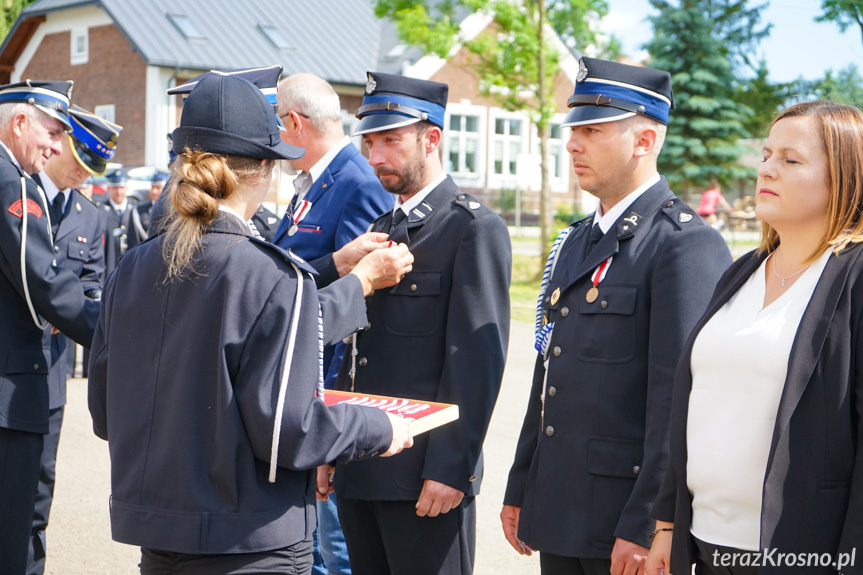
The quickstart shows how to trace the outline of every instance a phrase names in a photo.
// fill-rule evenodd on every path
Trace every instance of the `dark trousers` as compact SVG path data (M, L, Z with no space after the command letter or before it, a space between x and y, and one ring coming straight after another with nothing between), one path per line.
M434 518L416 516L416 501L361 501L338 497L338 512L347 545L353 575L469 575L474 571L476 512L474 497L465 497L459 506Z
M269 551L252 553L203 555L199 554L187 554L142 548L142 558L139 566L142 575L305 575L311 574L312 558L312 539L310 537L293 545L280 549Z
M40 575L44 572L46 552L46 538L45 531L48 525L48 520L53 499L56 473L56 461L64 411L64 406L50 411L49 422L49 434L44 436L44 443L41 459L41 470L36 495L31 535L31 542L28 558L27 575Z
M0 560L0 575L20 575L26 571L27 560L37 487L40 470L40 459L43 443L43 435L4 428L0 428Z
M712 544L693 537L695 544L695 574L700 575L757 575L758 567L750 566L760 564L760 559L756 562L755 557L760 555L758 551L753 552Z
M611 567L611 563L610 559L596 559L590 558L586 559L562 556L540 552L540 563L542 575L609 575Z

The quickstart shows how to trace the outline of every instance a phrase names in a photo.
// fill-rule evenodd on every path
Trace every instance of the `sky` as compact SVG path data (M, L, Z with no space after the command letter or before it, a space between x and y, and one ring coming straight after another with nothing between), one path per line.
M762 12L762 23L773 23L770 36L761 42L759 50L766 59L771 81L786 82L802 77L809 80L823 78L827 69L841 70L853 62L863 74L863 39L858 26L850 27L843 34L834 23L818 23L813 20L820 12L821 0L750 0L750 5L768 4ZM653 13L648 0L608 0L610 12L600 25L601 31L613 33L622 40L624 53L638 58L641 46L652 37L652 29L646 17Z

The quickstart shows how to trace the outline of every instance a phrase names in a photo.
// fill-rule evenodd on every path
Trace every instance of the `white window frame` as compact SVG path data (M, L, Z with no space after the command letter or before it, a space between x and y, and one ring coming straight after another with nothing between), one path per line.
M486 158L487 142L484 136L487 132L486 124L488 109L483 106L472 105L466 102L452 103L447 106L444 122L442 153L442 161L445 168L449 165L450 137L454 134L449 130L451 115L477 117L477 127L476 172L470 172L452 171L448 172L458 186L469 188L483 188L485 182L487 163ZM462 150L468 137L460 136L459 141Z
M549 184L553 193L560 194L566 194L569 190L570 156L566 149L569 133L569 128L559 128L560 134L560 138L554 139L550 137L548 142L550 148L553 143L561 145L557 155L558 174L549 172ZM540 143L539 135L536 126L532 126L533 141L532 148L532 153L538 157L540 153L539 147ZM565 114L557 113L549 121L550 125L555 124L561 124L565 118ZM537 183L536 189L539 189L540 183Z
M495 132L496 123L497 119L508 120L519 120L522 124L521 134L519 138L519 154L529 151L529 138L532 124L528 115L520 112L509 112L500 108L491 108L489 112L487 134L487 144L488 148L487 159L488 187L492 189L516 189L519 184L516 173L503 175L495 173L494 168L495 159L494 154L495 146L498 136ZM503 137L506 144L510 143L514 137L507 135ZM508 158L508 146L504 146L504 158ZM518 158L512 158L511 162L516 162Z
M363 147L362 136L360 135L354 136L353 133L359 121L359 120L356 116L345 109L341 109L341 122L347 136L349 136L353 144L362 152Z
M89 57L89 39L88 28L74 28L70 30L70 65L78 65L88 63ZM83 40L83 49L79 50L79 41Z
M102 119L112 123L116 123L115 118L115 104L107 104L105 105L98 105L94 107L94 115L95 115Z

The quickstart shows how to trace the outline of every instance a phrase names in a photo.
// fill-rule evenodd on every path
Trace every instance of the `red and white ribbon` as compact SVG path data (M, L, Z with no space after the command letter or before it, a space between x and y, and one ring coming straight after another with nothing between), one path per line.
M591 280L594 287L597 287L607 274L611 264L613 257L610 257L604 261L596 268L591 277Z

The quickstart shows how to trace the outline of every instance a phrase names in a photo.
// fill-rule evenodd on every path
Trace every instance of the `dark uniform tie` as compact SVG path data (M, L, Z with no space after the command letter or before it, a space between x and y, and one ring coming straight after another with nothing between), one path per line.
M597 243L601 240L604 235L604 232L602 232L601 228L598 224L593 226L588 237L588 241L586 250L585 255L589 254Z
M409 244L409 237L407 229L407 216L401 208L396 208L392 218L392 223L389 236L390 240L396 243L402 243Z
M50 213L52 233L56 236L60 221L63 215L63 211L64 197L63 193L58 192L51 204L50 209Z

